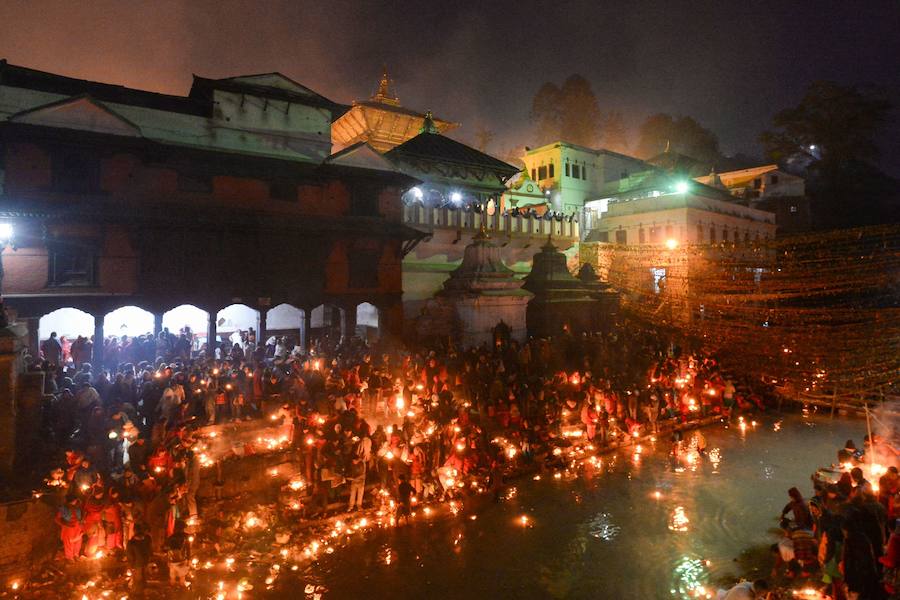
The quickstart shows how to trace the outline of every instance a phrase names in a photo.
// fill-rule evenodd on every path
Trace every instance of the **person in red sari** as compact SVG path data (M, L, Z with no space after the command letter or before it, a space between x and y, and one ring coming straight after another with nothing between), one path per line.
M61 528L60 536L63 543L65 559L69 561L74 561L81 555L83 530L82 523L83 514L81 508L79 499L74 495L69 497L64 505L60 507L55 518L56 522Z
M84 532L87 536L87 543L85 549L86 556L91 557L95 556L105 548L105 531L103 521L103 514L107 506L105 493L102 487L98 486L92 489L90 494L86 496L83 507L83 524Z

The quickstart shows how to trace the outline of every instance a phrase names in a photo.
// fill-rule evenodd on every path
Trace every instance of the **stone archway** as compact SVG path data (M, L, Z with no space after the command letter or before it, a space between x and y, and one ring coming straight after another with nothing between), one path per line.
M369 341L376 341L380 335L380 311L376 306L368 302L359 303L355 308L356 318L355 334L364 340Z
M125 336L132 337L154 333L155 321L153 313L136 306L131 305L118 308L106 314L103 320L104 335L120 337Z
M196 352L206 342L209 319L209 312L191 304L183 304L166 311L162 316L162 328L174 334L179 334L183 332L190 332L191 350Z
M95 318L87 312L71 307L65 307L50 312L40 317L38 328L38 348L45 359L51 359L51 363L56 359L48 356L45 350L45 344L52 334L58 341L61 349L60 364L65 364L72 360L77 364L91 360L92 345L89 340L95 333ZM72 347L74 343L76 350L74 360L72 354Z

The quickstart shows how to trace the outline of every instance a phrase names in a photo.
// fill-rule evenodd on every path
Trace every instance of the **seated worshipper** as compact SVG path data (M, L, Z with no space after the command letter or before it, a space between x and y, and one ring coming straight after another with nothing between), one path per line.
M776 561L772 571L772 576L776 577L782 564L787 564L788 568L785 574L788 578L793 578L798 567L802 577L808 577L810 572L818 565L818 545L811 531L800 529L791 530L789 522L783 518L781 524L784 531L784 536L778 543L773 545L772 549L776 556Z
M781 517L783 520L787 513L791 512L794 520L790 523L792 528L797 529L812 529L813 524L811 515L807 504L797 487L792 487L787 491L791 499L789 503L785 505L781 513Z

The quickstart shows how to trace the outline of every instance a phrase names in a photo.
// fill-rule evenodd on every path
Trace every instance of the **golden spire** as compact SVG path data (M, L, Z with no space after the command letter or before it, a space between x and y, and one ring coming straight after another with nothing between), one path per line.
M389 78L386 65L383 68L382 76L376 93L372 98L373 101L390 105L399 106L399 98L391 93L390 88L390 78Z

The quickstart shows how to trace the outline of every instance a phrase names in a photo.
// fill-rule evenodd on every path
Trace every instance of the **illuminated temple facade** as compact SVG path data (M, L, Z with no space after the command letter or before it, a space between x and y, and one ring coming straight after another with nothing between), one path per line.
M368 100L354 102L349 111L335 122L332 135L336 146L365 143L379 152L396 170L418 181L403 193L403 224L423 233L424 238L411 244L403 259L404 314L409 335L422 328L420 321L429 319L424 311L429 300L444 290L444 284L462 263L466 247L475 241L482 230L498 247L501 258L517 278L521 278L530 273L532 258L549 237L574 260L579 233L578 221L570 215L544 215L543 191L517 167L444 135L456 128L457 124L402 106L384 74L375 95ZM540 206L542 217L527 211L507 210L518 206Z
M28 344L36 354L41 320L61 310L77 309L93 326L77 334L100 338L125 332L103 328L115 311L127 306L149 316L149 326L128 335L180 328L184 321L164 321L172 311L188 305L205 315L192 329L200 341L221 340L233 306L251 312L260 339L272 328L291 333L295 343L305 346L313 333L338 336L358 333L359 320L385 334L400 334L403 324L401 263L404 249L424 235L403 224L402 193L417 183L363 143L332 153L332 125L350 109L278 73L211 79L196 77L186 96L168 95L66 77L1 62L0 67L0 219L14 230L14 240L4 249L2 291L7 308L27 330ZM94 344L95 362L102 360L103 344Z

